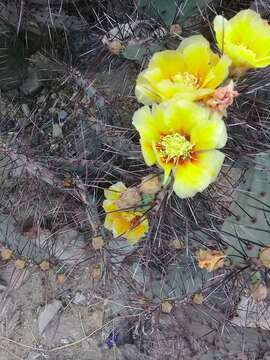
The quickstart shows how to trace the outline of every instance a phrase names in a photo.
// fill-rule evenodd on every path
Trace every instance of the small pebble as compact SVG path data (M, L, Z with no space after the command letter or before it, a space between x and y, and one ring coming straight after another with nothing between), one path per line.
M24 115L28 117L30 114L30 110L28 105L26 104L22 104L21 107L22 111L24 114Z

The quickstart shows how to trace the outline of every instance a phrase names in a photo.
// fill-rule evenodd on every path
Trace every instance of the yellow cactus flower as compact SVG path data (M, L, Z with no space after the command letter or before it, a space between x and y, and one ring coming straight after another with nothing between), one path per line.
M229 56L234 67L242 69L243 71L252 68L260 68L270 65L270 27L266 20L263 20L259 14L252 10L248 9L246 10L242 10L229 20L220 15L215 17L214 22L214 28L218 45L221 51L228 56Z
M208 270L206 271L211 272L213 271L223 267L224 265L225 254L221 251L217 250L205 250L201 249L197 251L196 256L198 262L198 266L203 269Z
M120 206L121 202L121 197L125 199L125 194L128 190L125 185L121 182L117 182L117 183L109 187L109 189L105 189L104 193L106 198L103 203L103 207L106 213L104 227L112 232L115 238L121 236L127 239L130 244L134 244L138 242L144 235L148 231L149 227L148 221L143 213L143 212L132 209L124 208Z
M222 120L222 115L217 112L213 112L209 109L198 105L190 101L177 99L174 99L159 105L153 105L152 110L149 106L145 106L136 111L133 118L133 124L140 134L140 140L142 152L145 161L148 166L157 165L164 170L164 183L166 183L171 172L173 172L174 178L174 183L173 188L176 194L181 198L193 197L197 193L202 191L208 187L208 185L215 181L221 169L224 159L224 154L216 149L220 149L226 144L227 138L226 126Z
M217 54L213 53L207 40L202 35L194 35L182 41L177 50L165 50L154 54L146 70L139 74L136 85L135 92L138 101L146 105L157 103L167 100L177 95L184 99L192 100L193 101L202 99L210 94L228 77L231 60L225 55L220 58Z

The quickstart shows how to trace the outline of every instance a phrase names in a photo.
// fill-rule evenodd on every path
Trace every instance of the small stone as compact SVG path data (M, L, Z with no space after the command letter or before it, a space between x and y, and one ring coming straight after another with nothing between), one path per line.
M62 128L59 124L55 123L51 124L53 125L53 129L52 134L53 138L61 138L63 137L63 133Z
M23 113L27 118L30 114L30 110L28 105L26 104L22 104L21 107Z
M100 250L102 249L104 245L104 241L102 237L101 236L97 236L93 238L92 241L92 245L95 251L96 250Z
M67 119L68 115L68 114L65 110L61 110L60 112L59 110L58 117L59 122L63 122Z
M56 316L62 307L62 303L58 300L55 300L51 303L46 305L42 311L40 313L38 317L38 324L39 334L42 336L50 324L51 322Z
M80 292L76 292L74 299L73 298L72 303L76 304L77 305L85 305L87 303L87 299L86 296L85 296Z
M161 308L162 312L167 314L171 313L173 306L171 302L169 301L164 301L161 306Z
M140 191L146 194L153 195L157 194L161 189L162 184L161 183L160 177L154 174L150 174L143 178L140 185Z
M204 297L202 293L195 293L192 298L192 301L196 304L202 305L201 304L203 303L204 299Z
M27 77L21 86L20 89L24 95L30 95L37 91L41 86L41 82L38 75L37 71L34 69L30 69L30 70Z
M254 300L258 302L266 299L268 294L268 290L266 286L262 284L255 284L251 285L251 295Z
M47 96L43 95L39 97L38 96L37 103L37 104L44 103L45 103L46 99L46 97Z
M6 248L2 250L1 253L1 258L5 261L10 260L12 258L13 254L12 250Z
M43 354L38 352L32 351L29 353L28 354L27 358L23 358L26 360L40 360L44 359Z
M50 263L46 260L43 261L43 262L39 264L40 269L43 271L48 271L50 268Z
M17 259L15 262L15 268L19 270L23 270L26 266L26 261L25 261L21 259Z
M170 27L170 34L174 35L175 34L180 35L182 32L182 27L178 24L172 24Z
M261 264L267 268L270 268L270 248L264 248L260 253L259 257Z

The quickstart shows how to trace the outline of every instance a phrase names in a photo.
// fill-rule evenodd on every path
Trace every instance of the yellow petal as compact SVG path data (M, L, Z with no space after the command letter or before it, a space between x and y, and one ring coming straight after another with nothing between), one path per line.
M234 66L250 68L257 67L263 67L270 64L270 27L268 23L260 17L260 15L252 10L248 9L241 11L228 21L221 16L217 16L214 21L214 28L218 44L220 49L231 58Z
M131 245L133 245L135 244L148 232L149 228L148 220L146 219L145 219L137 226L126 234L125 233L125 237Z
M165 122L163 106L153 106L151 111L149 106L144 106L135 112L133 118L133 124L140 135L140 141L142 153L145 161L148 166L150 166L156 163L156 156L152 144L158 142L162 133L168 133L168 128Z
M154 74L154 71L144 70L146 71L141 72L138 77L137 80L135 88L135 94L137 98L138 102L139 102L145 105L150 105L154 103L159 103L162 99L157 90L156 85L160 79L160 75L159 75L159 79L154 79L158 77L158 76ZM160 72L158 69L158 75Z
M113 212L117 210L118 210L117 205L116 207L115 201L110 199L107 199L103 201L103 207L105 211L106 212L108 213Z
M217 63L217 64L212 67L205 78L203 85L203 87L211 88L214 89L224 82L224 80L228 77L229 73L229 68L232 62L227 56L223 55Z
M116 182L118 183L114 184L107 189L104 189L104 194L106 199L115 200L117 200L120 196L123 191L126 190L126 186L121 182Z
M155 124L150 107L148 106L144 106L136 111L133 116L132 123L133 125L139 133L141 138L146 142L152 143L152 141L158 141L160 134Z
M157 160L156 157L156 155L154 151L151 143L146 142L141 139L140 141L142 154L146 164L149 166L151 166L155 164Z
M113 229L113 235L115 238L120 236L124 237L125 234L129 231L130 227L130 222L128 218L123 214L125 213L121 213L120 216L115 219L114 218Z
M196 193L201 192L207 188L211 183L215 181L219 173L223 163L224 159L224 154L217 150L213 150L209 151L203 152L196 155L197 159L196 161L189 161L183 164L181 164L175 169L174 174L174 183L173 188L175 192L180 198L184 198L193 197Z
M113 229L114 218L113 217L111 214L107 214L105 218L104 225L104 227L108 230L112 231Z
M197 151L202 150L207 150L218 149L224 147L227 141L227 132L225 123L222 119L222 115L216 112L209 111L209 119L205 121L201 121L198 125L191 130L190 142L195 145L194 146L193 150Z
M168 80L164 80L159 82L156 86L160 95L161 95L162 99L169 99L177 97L183 99L193 101L201 99L214 92L214 89L201 88L197 88L191 85L186 84L183 79L183 77L179 74L176 78L174 83Z
M211 51L209 43L202 35L195 35L190 37L183 40L177 50L183 55L185 66L186 66L185 71L203 79L210 70L210 59L212 51Z
M170 79L176 74L183 71L184 69L183 64L183 60L182 56L178 51L174 50L164 50L166 51L156 52L150 61L149 66L150 71L151 70L156 68L160 69L160 73L163 79ZM156 81L156 78L152 80Z
M181 99L177 97L172 100L167 102L164 106L166 112L166 116L165 121L167 125L171 132L178 132L184 135L190 135L192 129L198 125L201 121L205 121L209 119L209 111L203 107L198 105L193 102Z

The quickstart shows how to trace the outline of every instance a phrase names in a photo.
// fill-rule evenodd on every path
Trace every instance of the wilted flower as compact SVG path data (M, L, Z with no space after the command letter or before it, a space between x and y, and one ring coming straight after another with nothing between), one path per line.
M225 254L221 251L215 250L205 250L201 249L197 251L196 256L198 263L199 267L208 271L209 272L211 272L218 269L223 267L224 265Z
M216 149L220 149L226 144L227 138L227 133L225 125L220 114L216 112L212 112L208 109L186 100L177 100L175 99L159 105L154 105L151 110L149 106L145 106L135 112L133 119L133 124L140 134L140 140L142 152L146 163L149 166L156 164L164 170L164 183L166 183L171 172L173 172L174 178L174 183L173 188L177 195L181 198L193 197L196 193L204 190L217 178L224 160L224 154Z
M214 22L214 28L218 45L221 51L230 57L234 66L242 69L242 72L250 68L260 68L270 65L270 27L266 20L263 20L259 14L252 10L248 9L246 10L242 10L229 20L227 20L221 15L215 17Z
M155 53L146 70L139 74L135 90L138 101L146 105L157 103L167 100L177 95L184 99L193 100L199 100L210 94L227 78L231 61L227 56L220 57L212 52L208 41L202 35L197 35L184 39L177 50L167 50Z
M221 87L215 90L215 92L206 99L205 104L210 108L221 113L223 115L227 114L226 113L226 109L231 105L232 105L235 97L238 96L238 92L234 90L234 85L233 81L230 81L230 82L227 86Z
M118 237L121 236L125 238L132 244L137 243L143 236L148 230L149 226L148 221L145 217L144 213L138 210L134 209L130 209L121 206L119 201L125 192L129 190L122 182L118 182L110 187L104 191L106 199L103 203L103 207L106 213L106 216L104 225L108 230L112 231L114 237ZM123 205L126 205L125 201Z
M140 191L144 194L154 195L158 193L161 190L162 184L160 177L154 174L149 174L142 179L140 186Z

